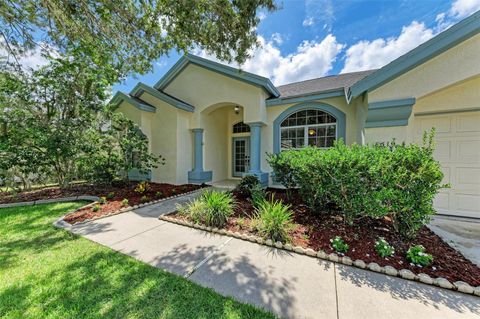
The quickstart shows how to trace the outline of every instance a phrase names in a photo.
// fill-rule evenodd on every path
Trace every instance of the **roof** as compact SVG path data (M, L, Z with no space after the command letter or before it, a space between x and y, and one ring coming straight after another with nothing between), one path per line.
M280 93L280 98L289 98L308 95L317 93L330 91L343 90L350 87L358 81L375 72L377 70L365 70L367 71L362 71L329 76L283 85L277 87Z
M117 105L124 101L125 101L139 109L144 111L151 112L156 112L156 107L150 104L143 101L136 97L128 95L122 92L118 91L113 97L110 101L111 104Z
M146 92L155 97L179 109L190 112L194 112L194 107L191 105L177 98L149 86L141 82L139 82L132 90L129 95L135 97L140 97L145 92Z
M154 86L155 89L162 91L190 64L193 64L218 73L244 82L262 88L273 97L278 97L280 94L271 81L267 78L248 72L222 64L206 59L190 54L186 54L180 58L177 62Z
M412 50L396 59L391 62L372 74L354 84L350 89L347 96L348 99L361 95L363 92L373 90L416 67L433 58L480 32L480 11L477 12L456 24Z

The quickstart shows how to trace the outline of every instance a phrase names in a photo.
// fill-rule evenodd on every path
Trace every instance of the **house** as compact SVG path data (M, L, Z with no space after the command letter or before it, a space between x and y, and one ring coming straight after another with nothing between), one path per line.
M138 124L149 139L151 150L166 157L166 164L153 171L150 177L153 181L176 183L207 183L239 178L245 174L254 174L265 184L273 184L266 154L309 145L328 147L337 139L342 139L348 144L357 143L361 144L395 140L409 143L420 142L424 131L436 128L436 158L441 162L446 182L451 184L452 188L441 191L434 203L440 213L480 218L480 13L479 11L380 69L331 76L278 86L273 85L269 79L192 55L184 55L153 87L140 83L128 94L118 92L113 99L121 111Z

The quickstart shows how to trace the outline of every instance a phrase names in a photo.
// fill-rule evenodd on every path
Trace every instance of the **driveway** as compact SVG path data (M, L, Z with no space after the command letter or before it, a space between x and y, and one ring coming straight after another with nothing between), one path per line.
M271 311L282 317L292 318L414 318L480 318L480 298L363 270L288 252L228 237L210 233L158 220L158 216L174 209L176 201L188 201L197 195L189 195L140 209L72 227L72 231L94 241L158 267L185 277L203 286L210 287L220 293Z

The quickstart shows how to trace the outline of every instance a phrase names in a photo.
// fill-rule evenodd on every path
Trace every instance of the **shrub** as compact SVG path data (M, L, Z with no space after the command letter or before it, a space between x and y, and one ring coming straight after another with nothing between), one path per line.
M245 226L245 219L243 217L239 217L236 221L236 223L240 229L243 229Z
M256 209L256 215L254 224L255 228L262 237L277 241L285 242L289 240L288 231L292 226L292 213L289 205L285 205L280 201L274 201L273 199L270 201L263 200Z
M107 202L107 201L106 197L102 196L103 197L100 197L98 202L102 205L106 204Z
M123 198L125 199L122 199L121 204L121 206L125 207L129 205L129 200L127 198Z
M163 196L163 192L159 191L158 190L155 194L155 197L158 198L162 198Z
M205 203L205 214L204 221L206 225L213 227L221 227L225 224L227 220L233 213L234 206L234 202L233 195L229 192L207 191L202 194L201 200Z
M172 188L171 191L171 195L176 195L177 191L175 188Z
M106 196L106 197L108 200L112 200L115 196L115 192L109 192Z
M140 194L146 193L150 189L150 185L149 183L145 181L142 181L138 183L135 188L134 191Z
M185 205L178 205L177 203L177 209L180 215L186 216L190 218L193 222L198 223L202 223L206 214L206 205L204 201L200 198L199 198Z
M239 184L236 186L235 191L241 196L246 198L251 196L253 188L260 184L260 183L257 177L253 175L248 175L243 177Z
M425 248L421 245L417 245L410 247L407 252L407 260L416 265L422 266L426 266L430 265L433 261L433 256L430 254L425 253Z
M95 212L99 211L101 207L100 204L96 203L98 204L94 204L92 207L92 211Z
M140 202L143 203L145 203L149 201L149 198L145 195L144 195L140 198Z
M346 243L344 241L340 236L336 236L334 239L330 239L331 245L333 249L337 252L341 253L345 253L348 251L349 247L350 246Z
M440 185L443 177L439 164L433 157L433 132L429 135L425 133L423 145L390 143L362 146L358 145L346 146L340 139L332 148L324 149L309 147L299 150L284 151L275 155L269 155L269 163L274 170L275 177L288 189L298 186L300 194L306 204L316 211L324 211L333 206L338 208L342 213L346 222L352 224L356 218L368 216L375 218L390 215L396 229L405 238L414 238L419 229L428 222L431 215L435 213L432 202L439 189L447 185Z
M256 184L251 190L251 196L250 194L251 201L254 207L258 207L259 205L265 201L266 197L266 193L262 186L260 184Z
M377 253L380 257L384 258L392 256L395 252L394 248L383 238L381 236L375 243L375 249Z

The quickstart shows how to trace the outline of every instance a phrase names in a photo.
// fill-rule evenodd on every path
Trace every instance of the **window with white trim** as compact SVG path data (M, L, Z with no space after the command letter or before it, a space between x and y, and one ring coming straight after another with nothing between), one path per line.
M310 110L302 110L292 114L282 121L280 128L280 142L281 150L290 149L296 149L308 146L313 146L323 148L331 147L337 138L337 121L335 117L321 110Z

